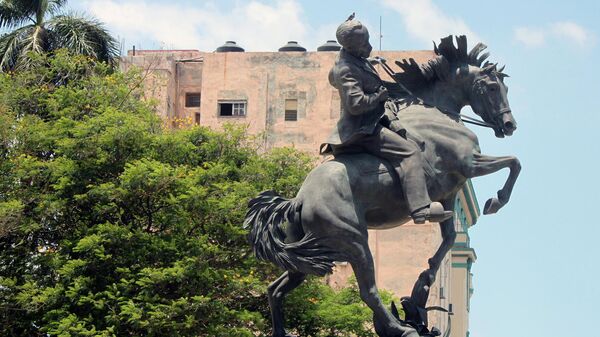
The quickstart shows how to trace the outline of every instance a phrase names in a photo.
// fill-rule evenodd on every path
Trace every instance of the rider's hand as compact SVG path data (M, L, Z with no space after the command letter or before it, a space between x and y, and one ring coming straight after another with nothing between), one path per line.
M389 93L387 89L383 86L380 86L380 87L377 92L378 98L379 101L382 102L386 101L389 97Z

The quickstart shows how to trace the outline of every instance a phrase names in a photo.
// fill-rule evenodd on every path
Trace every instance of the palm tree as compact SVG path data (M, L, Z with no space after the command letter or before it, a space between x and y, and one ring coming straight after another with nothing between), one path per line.
M76 15L59 13L60 9L66 4L67 0L0 0L0 29L13 30L0 36L0 69L4 71L28 66L30 52L38 53L49 52L63 47L74 53L90 56L102 61L113 63L118 55L119 51L117 42L108 32L102 23L96 20Z

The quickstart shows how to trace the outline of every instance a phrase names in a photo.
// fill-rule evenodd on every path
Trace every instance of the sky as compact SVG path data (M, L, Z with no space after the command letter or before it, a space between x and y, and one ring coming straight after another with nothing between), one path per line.
M595 323L599 312L600 254L600 180L597 175L600 150L599 121L600 75L598 57L600 37L600 1L512 0L495 1L389 0L302 1L296 0L207 1L189 0L80 0L69 3L72 9L91 14L105 22L110 31L122 41L125 50L134 45L139 49L198 49L211 52L227 40L235 40L248 51L275 51L291 39L312 50L334 36L335 28L353 12L370 28L373 47L379 49L379 22L382 18L382 49L387 50L432 49L432 42L450 34L468 34L470 48L479 40L489 46L490 60L507 66L510 105L519 127L511 138L497 139L490 130L472 127L479 137L483 154L514 155L520 158L523 168L510 202L495 216L482 216L469 233L478 258L472 269L475 292L471 301L470 328L471 336L500 337L527 337L600 336ZM509 171L505 170L473 181L481 207L503 184Z

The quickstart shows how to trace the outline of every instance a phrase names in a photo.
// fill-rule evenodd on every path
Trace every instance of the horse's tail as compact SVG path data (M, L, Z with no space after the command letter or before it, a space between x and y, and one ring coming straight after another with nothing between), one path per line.
M283 228L287 226L301 226L300 212L302 205L297 199L286 200L271 190L262 193L256 198L252 199L249 203L249 208L244 223L244 227L250 229L248 237L257 258L270 261L285 270L298 271L307 274L313 274L321 276L332 272L333 262L323 246L319 244L318 239L310 235L306 235L298 241L291 243L285 243L285 234Z

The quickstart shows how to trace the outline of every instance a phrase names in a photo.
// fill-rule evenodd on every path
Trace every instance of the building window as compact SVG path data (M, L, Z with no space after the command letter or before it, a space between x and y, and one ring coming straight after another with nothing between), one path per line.
M218 103L219 107L219 116L228 117L246 116L246 101L222 101Z
M285 113L284 120L287 121L297 121L298 119L298 100L296 99L286 99L285 102Z
M195 124L198 125L200 124L200 116L201 118L200 112L196 112L195 115Z
M185 107L187 108L190 107L200 107L200 103L201 99L200 93L186 93L185 103Z

